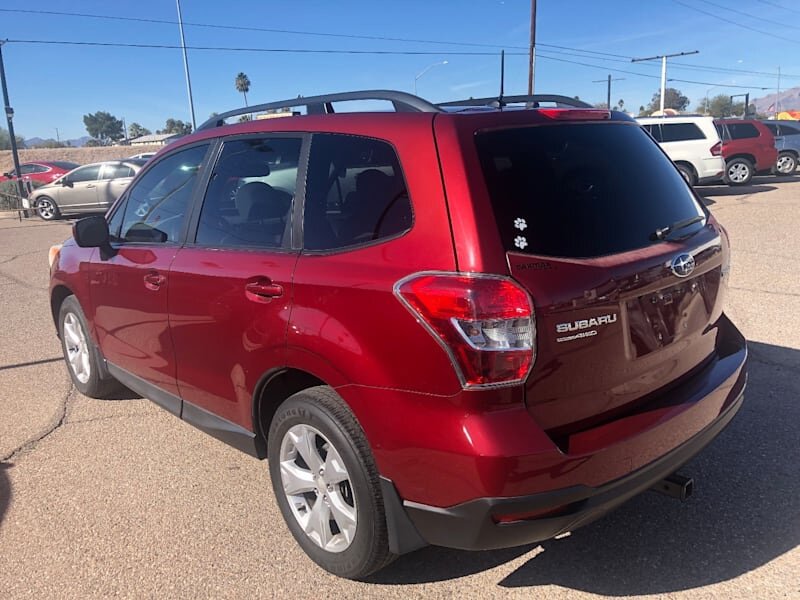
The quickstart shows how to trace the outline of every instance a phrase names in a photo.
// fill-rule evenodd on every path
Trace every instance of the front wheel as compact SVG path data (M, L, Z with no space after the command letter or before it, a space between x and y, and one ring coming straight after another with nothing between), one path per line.
M681 175L690 187L694 186L696 183L695 176L692 168L682 164L677 164L676 166Z
M56 220L61 214L58 207L54 201L48 197L43 196L36 200L35 208L37 213L40 218L46 221Z
M751 181L753 174L753 166L748 160L741 158L736 158L729 161L726 166L725 177L726 182L730 185L737 186L746 185Z
M58 322L63 354L67 364L67 369L75 387L80 393L93 398L106 398L120 387L116 380L107 376L103 378L98 368L100 361L99 351L94 344L89 335L85 317L80 305L75 296L69 296L63 302L60 309Z
M396 557L389 552L387 527L377 468L362 429L345 403L333 390L323 385L298 392L279 407L271 423L268 440L268 460L273 490L284 519L292 535L310 558L325 570L342 577L360 579L384 567Z
M774 173L777 175L793 175L797 166L797 159L790 153L781 153L778 157L774 169Z

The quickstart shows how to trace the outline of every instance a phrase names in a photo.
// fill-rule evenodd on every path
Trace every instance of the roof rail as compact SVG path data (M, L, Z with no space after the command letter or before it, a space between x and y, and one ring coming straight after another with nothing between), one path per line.
M214 116L199 126L198 130L207 129L224 125L225 119L235 116L271 110L287 109L304 106L308 115L334 113L333 104L337 102L365 100L384 100L392 102L396 112L442 112L437 106L417 96L404 92L388 90L366 90L305 97L300 97L236 109Z
M547 94L543 95L530 95L504 96L501 99L497 97L477 98L439 103L439 107L480 107L487 106L498 108L511 104L523 103L532 105L535 109L539 103L550 102L554 103L559 106L564 106L576 108L594 108L593 106L580 100L560 95L551 95Z

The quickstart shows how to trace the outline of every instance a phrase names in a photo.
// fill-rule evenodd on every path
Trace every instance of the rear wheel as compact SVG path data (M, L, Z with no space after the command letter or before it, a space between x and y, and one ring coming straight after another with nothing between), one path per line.
M59 313L59 331L63 352L71 379L77 390L87 396L95 398L105 398L120 388L120 384L110 376L103 377L99 371L100 357L99 352L88 333L88 328L84 314L75 296L69 296L63 301Z
M797 166L797 160L793 154L787 152L779 154L779 155L774 168L774 173L777 175L793 175Z
M289 529L306 554L325 570L342 577L360 579L387 565L395 556L389 552L387 526L377 470L364 433L347 406L331 388L320 386L302 391L292 396L278 408L270 427L268 442L269 469L276 499Z
M60 215L58 207L54 201L48 197L44 196L36 200L35 208L37 213L40 218L46 221L56 220Z
M696 178L694 172L692 168L686 165L682 164L677 164L676 166L681 175L690 187L696 185Z
M725 181L730 185L736 186L748 184L751 180L753 175L753 165L747 159L741 158L735 158L727 162L725 174Z

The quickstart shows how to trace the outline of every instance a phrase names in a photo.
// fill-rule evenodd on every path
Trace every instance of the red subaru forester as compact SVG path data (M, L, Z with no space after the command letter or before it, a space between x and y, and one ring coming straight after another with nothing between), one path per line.
M277 501L291 533L309 556L326 570L345 577L363 578L401 554L429 544L465 549L493 549L544 540L592 521L650 487L681 497L691 492L691 480L672 475L726 426L742 405L747 351L744 339L722 311L730 267L729 239L655 142L630 118L558 96L473 100L437 106L402 92L372 91L296 99L249 108L246 113L306 107L291 116L223 125L246 109L222 114L154 157L105 216L80 220L71 238L51 254L51 307L72 381L80 392L101 398L120 382L203 430L258 458L267 458ZM333 113L337 102L370 98L389 102L396 112Z

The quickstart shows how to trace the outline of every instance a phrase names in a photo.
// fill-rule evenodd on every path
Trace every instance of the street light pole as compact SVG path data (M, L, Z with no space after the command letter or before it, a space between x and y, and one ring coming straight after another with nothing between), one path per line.
M21 199L25 194L20 169L19 159L15 133L13 126L13 119L14 111L10 104L7 86L5 70L2 52L2 46L6 43L0 40L0 83L2 87L4 106L10 140L13 162L16 176L18 192ZM29 214L25 212L26 218Z
M660 110L662 117L664 113L666 86L667 58L690 55L697 54L700 52L696 49L695 51L675 53L674 54L660 55L644 58L637 58L631 59L631 62L640 62L661 59L662 63L661 74L660 101Z
M529 53L528 93L529 96L533 95L534 91L535 57L536 27L536 18L537 4L536 0L531 0L530 38Z
M431 69L437 66L443 65L447 65L449 61L445 60L430 65L424 69L419 74L415 76L414 81L413 92L414 90L414 95L417 95L417 80L420 78Z
M191 116L193 132L196 129L196 123L191 84L189 70L187 53L186 48L180 4L180 0L176 0L177 11L183 57L185 72L185 76Z

